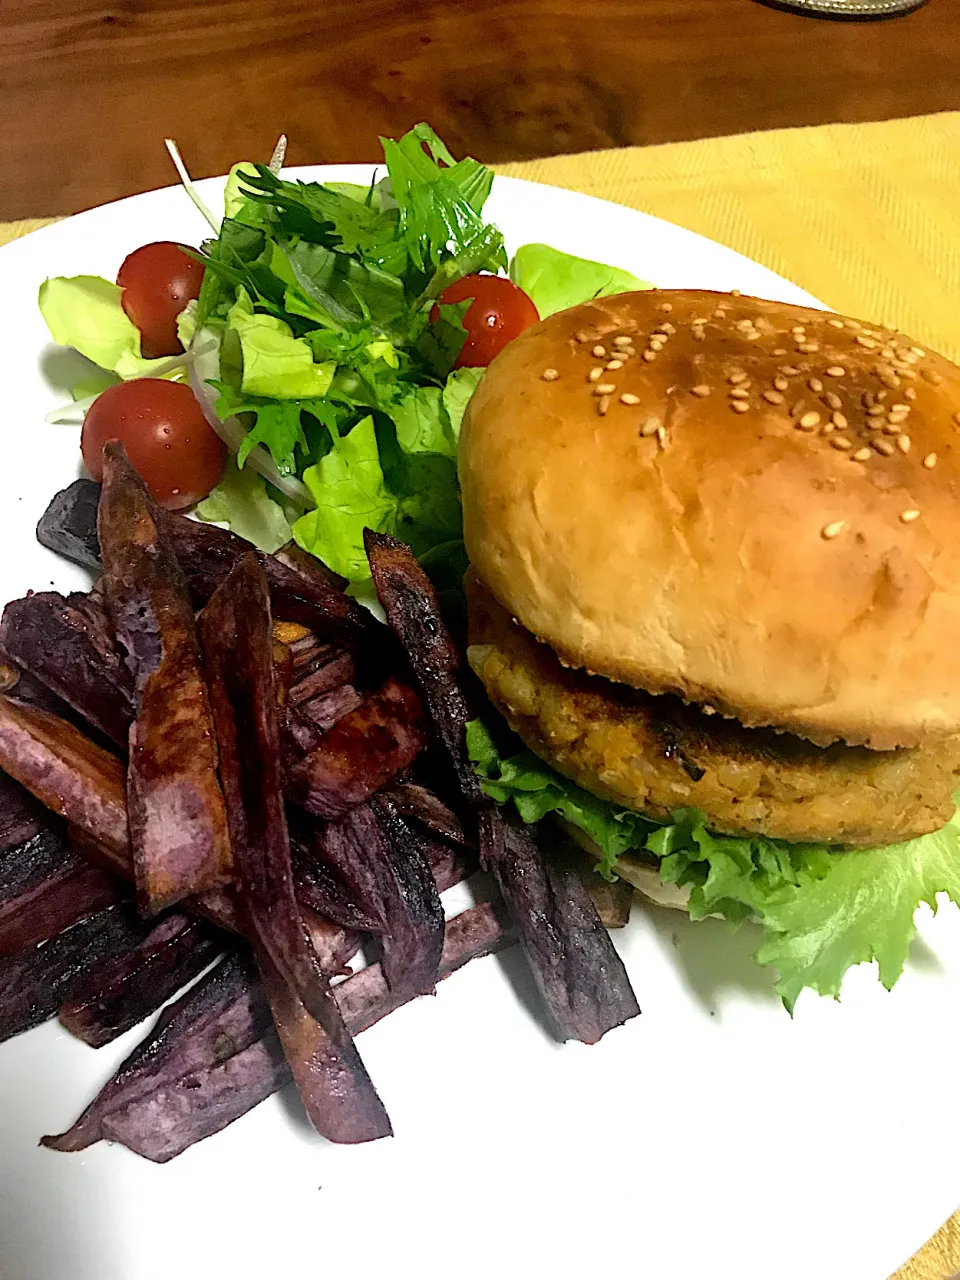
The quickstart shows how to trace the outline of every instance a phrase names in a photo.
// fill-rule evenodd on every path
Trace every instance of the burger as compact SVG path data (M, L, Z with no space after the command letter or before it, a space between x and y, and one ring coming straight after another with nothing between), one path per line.
M647 291L602 298L550 317L512 342L490 366L468 407L459 445L468 576L469 662L501 716L471 725L469 747L487 792L531 822L552 813L609 876L625 877L653 901L763 927L757 961L774 967L788 1009L805 986L836 996L847 968L874 959L888 988L903 970L921 901L935 909L939 892L960 903L960 834L953 795L960 784L960 368L886 327L772 301L700 291Z

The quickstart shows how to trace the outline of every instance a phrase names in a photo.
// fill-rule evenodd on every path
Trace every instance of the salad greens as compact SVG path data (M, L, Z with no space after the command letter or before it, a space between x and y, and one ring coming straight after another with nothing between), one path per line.
M534 301L541 319L591 298L602 297L618 293L650 289L652 285L623 270L564 253L544 244L528 244L518 249L510 265L510 278Z
M509 262L501 233L482 214L494 180L491 171L474 159L455 160L433 131L422 123L398 140L382 139L386 172L368 185L289 181L267 166L246 162L234 165L227 179L220 230L196 254L206 266L199 298L180 315L177 328L187 354L176 360L147 361L141 357L139 333L123 311L117 285L95 277L47 280L40 292L40 308L56 341L76 348L114 376L186 376L236 456L222 482L197 511L201 519L218 520L269 550L285 531L356 584L369 577L360 539L364 523L408 540L437 581L453 582L464 562L455 459L460 423L483 369L454 368L466 337L462 321L470 303L437 303L446 287L468 274L506 271ZM533 244L518 250L510 274L533 295L543 314L615 289L646 287L626 273Z
M693 920L717 914L735 925L748 918L758 921L764 932L755 960L777 971L776 989L790 1012L805 986L836 998L847 969L875 959L883 985L889 990L901 975L915 931L914 914L923 901L936 911L938 892L960 905L960 813L939 832L883 848L834 851L824 845L795 844L759 836L733 837L709 831L703 813L682 809L668 823L658 823L593 796L566 779L529 752L503 757L485 725L473 720L467 729L467 747L486 793L499 804L512 804L524 822L534 822L552 812L590 837L603 853L598 869L609 878L617 875L619 860L631 850L658 859L662 882L690 890L689 911Z

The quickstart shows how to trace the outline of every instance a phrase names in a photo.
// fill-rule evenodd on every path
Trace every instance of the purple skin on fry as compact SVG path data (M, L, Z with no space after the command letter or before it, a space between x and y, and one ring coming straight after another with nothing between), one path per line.
M307 1113L318 1131L336 1142L364 1142L391 1133L388 1117L361 1060L305 932L295 896L287 821L283 802L278 710L268 583L262 566L253 553L239 562L205 607L200 623L220 751L221 774L227 805L241 911L251 925L250 934L274 1021Z
M420 681L436 735L445 746L463 794L478 818L480 865L493 872L503 895L535 980L560 1037L594 1043L609 1031L640 1012L624 967L580 877L545 860L530 830L510 823L483 793L466 751L465 730L471 713L459 676L461 660L442 618L436 593L408 547L388 536L365 530L365 543L375 586L389 623Z
M0 958L0 1041L38 1025L52 1015L63 1001L68 1000L79 987L90 968L138 946L148 929L127 907L112 906L76 924L48 942L13 956Z
M113 441L104 447L98 530L104 572L101 581L107 608L134 679L135 718L130 729L127 792L130 837L139 905L145 914L155 913L190 895L221 887L233 878L225 807L217 775L216 741L194 618L185 580L167 533L167 520L156 507L120 445Z
M289 772L287 794L297 803L319 817L336 818L370 798L387 782L412 763L427 743L420 702L414 691L391 676L378 691L336 722L321 738L316 748Z
M14 662L50 688L55 694L121 747L125 747L133 708L131 676L118 651L105 612L91 597L78 594L67 598L48 591L10 602L4 609L0 630L0 650Z
M132 1028L155 1011L185 985L197 977L224 949L226 937L205 922L179 912L172 912L160 920L137 947L89 970L78 987L58 1010L61 1023L76 1036L96 1048L106 1044Z
M182 1012L162 1017L155 1032L136 1050L71 1130L61 1136L43 1138L43 1144L65 1152L80 1150L101 1138L120 1142L149 1159L163 1163L234 1121L291 1079L272 1027L251 1040L251 1031L270 1017L262 990L245 962L235 957L224 962L171 1008ZM510 942L492 905L487 903L468 909L447 923L440 970L443 979L470 961L495 951ZM333 989L350 1033L357 1036L409 1000L390 990L379 965L374 963ZM216 997L218 985L222 994L219 1008L208 992Z

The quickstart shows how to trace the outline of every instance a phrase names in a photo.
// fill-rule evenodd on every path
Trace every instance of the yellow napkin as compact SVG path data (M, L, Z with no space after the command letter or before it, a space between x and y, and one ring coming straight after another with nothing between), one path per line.
M960 111L891 122L784 130L644 148L630 148L497 166L498 172L581 191L652 213L724 243L792 280L839 311L896 327L960 363ZM960 1271L960 1212L898 1272L894 1280L948 1280ZM50 219L0 225L0 244L33 230Z

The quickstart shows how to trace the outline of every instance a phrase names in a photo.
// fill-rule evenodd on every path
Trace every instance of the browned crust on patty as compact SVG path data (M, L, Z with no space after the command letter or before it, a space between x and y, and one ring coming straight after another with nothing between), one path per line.
M608 800L662 819L685 805L702 809L715 829L736 834L757 833L796 842L810 841L862 846L889 844L938 830L953 815L953 793L960 781L960 739L953 738L928 747L881 752L838 744L822 749L792 735L745 727L718 715L708 716L670 696L655 696L562 666L554 652L513 621L471 572L466 580L470 618L468 658L493 702L530 749L576 783Z

